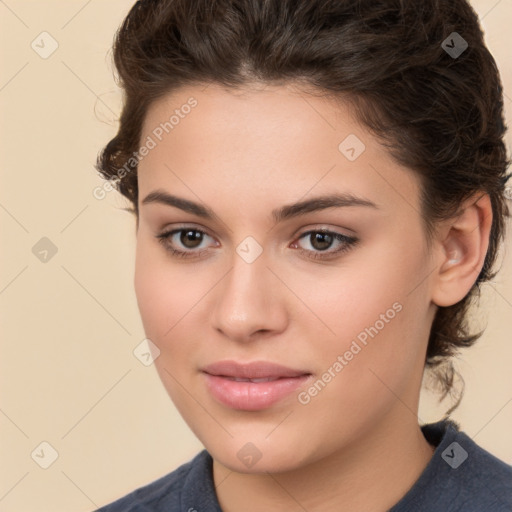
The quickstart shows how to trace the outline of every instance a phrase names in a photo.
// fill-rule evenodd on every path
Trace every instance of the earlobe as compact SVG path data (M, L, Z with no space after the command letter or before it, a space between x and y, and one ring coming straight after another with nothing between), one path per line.
M455 304L464 298L473 286L483 266L489 243L490 230L492 222L492 208L489 196L481 193L473 196L464 203L460 213L457 217L447 220L439 231L439 236L436 242L437 268L433 281L432 300L438 306L446 307Z

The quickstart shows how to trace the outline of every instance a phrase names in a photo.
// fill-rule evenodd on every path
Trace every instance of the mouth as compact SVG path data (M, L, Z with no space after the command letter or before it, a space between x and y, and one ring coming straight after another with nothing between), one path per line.
M213 398L223 405L233 409L251 411L266 409L279 402L308 381L313 375L307 370L294 369L273 363L263 361L259 361L243 364L232 361L221 361L205 367L201 370L206 380L206 385Z
M262 382L268 382L276 380L283 378L284 377L278 377L256 378L250 378L252 379L246 378L232 377L219 375L229 380L232 380L236 382L251 382L255 383Z

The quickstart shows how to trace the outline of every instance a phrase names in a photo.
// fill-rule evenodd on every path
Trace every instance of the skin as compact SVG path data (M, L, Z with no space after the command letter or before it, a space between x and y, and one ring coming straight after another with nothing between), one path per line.
M199 104L140 161L135 290L146 335L161 351L154 363L166 390L186 422L214 458L213 475L219 501L224 512L265 510L327 512L343 508L353 511L384 511L397 503L415 482L432 457L433 449L421 434L417 414L427 340L436 309L460 301L471 288L484 262L492 216L488 195L475 195L464 204L462 214L439 225L435 240L429 249L420 215L419 182L413 172L397 164L373 136L355 120L347 104L312 95L292 85L254 85L235 91L213 85L181 88L152 104L145 119L140 142L193 95ZM374 324L397 302L402 308L307 405L300 403L295 392L268 409L257 411L232 410L216 401L207 390L201 368L218 360L233 359L240 362L266 360L314 374L305 391L346 352L357 335ZM274 224L270 214L274 208L333 192L350 193L374 202L378 208L355 206L324 209ZM307 255L322 253L322 247L303 232L322 228L359 239L355 246L324 261ZM219 218L209 220L157 202L143 204L144 197L157 189L210 207ZM172 256L156 236L179 226L207 232L195 245L184 245L178 233L167 245L191 253L190 259ZM355 134L367 147L355 161L349 161L337 147L350 134ZM264 252L249 264L235 250L248 235L256 239ZM258 448L262 458L250 468L236 454L248 441ZM325 251L333 251L341 245L334 240Z

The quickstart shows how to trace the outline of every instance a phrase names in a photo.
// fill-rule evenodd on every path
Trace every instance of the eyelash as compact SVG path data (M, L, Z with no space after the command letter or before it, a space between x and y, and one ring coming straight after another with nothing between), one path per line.
M318 233L326 235L331 235L335 241L342 243L341 247L334 251L315 251L298 248L298 252L313 260L327 260L347 252L359 242L358 238L345 235L324 229L317 229L308 231L301 234L297 240L299 240L307 236ZM207 249L196 251L183 251L175 249L169 243L170 238L175 234L190 231L208 236L211 236L203 230L191 227L183 227L156 235L158 242L162 244L165 250L171 254L171 256L181 258L197 258L209 250Z

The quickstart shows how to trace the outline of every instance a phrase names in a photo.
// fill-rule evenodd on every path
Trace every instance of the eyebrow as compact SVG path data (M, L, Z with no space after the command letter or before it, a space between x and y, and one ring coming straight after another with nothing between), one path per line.
M357 206L362 207L379 208L375 203L367 199L359 197L349 193L337 193L317 197L287 205L273 210L271 215L275 223L277 223L309 213L330 208L349 207ZM220 220L218 216L209 208L205 206L186 199L171 195L161 190L155 190L147 195L143 200L141 204L157 203L177 208L202 218L211 220L216 219Z

